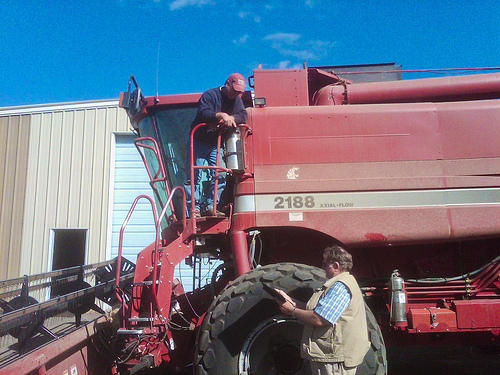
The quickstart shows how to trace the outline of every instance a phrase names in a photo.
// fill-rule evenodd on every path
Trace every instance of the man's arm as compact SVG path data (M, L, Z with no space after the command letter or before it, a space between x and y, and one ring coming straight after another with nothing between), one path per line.
M337 281L318 302L314 310L317 314L323 318L328 321L333 325L343 313L349 304L351 297L350 291L344 283Z
M313 310L308 310L302 309L295 307L288 302L283 303L285 304L280 305L280 308L283 313L294 316L295 318L300 320L306 324L314 326L324 326L332 324L319 315ZM291 306L283 306L287 304Z
M307 324L315 326L323 326L331 323L319 315L313 310L305 310L306 304L303 302L294 300L283 291L279 289L274 289L278 292L285 297L285 302L281 303L277 301L280 305L280 309L284 314L291 315Z
M198 107L197 118L199 122L212 123L216 123L220 120L217 117L217 109L220 108L220 98L217 98L216 94L212 90L208 90L203 93L198 102Z
M216 112L216 116L219 122L222 122L226 126L232 126L234 127L240 124L246 123L247 119L247 112L242 101L240 97L236 97L234 101L233 112L232 116L224 112Z
M286 296L286 301L280 304L280 310L287 315L291 315L309 325L318 326L333 325L345 310L350 302L350 294L348 288L342 282L337 282L330 288L325 296L321 298L314 310L307 310L302 308L298 308L296 303L284 292L280 291L282 295Z

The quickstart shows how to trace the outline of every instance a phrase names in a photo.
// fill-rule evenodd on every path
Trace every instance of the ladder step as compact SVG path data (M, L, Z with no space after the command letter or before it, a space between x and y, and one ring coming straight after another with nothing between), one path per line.
M133 317L128 319L129 322L148 322L153 321L153 318L147 317Z
M136 286L148 286L152 285L152 280L146 280L148 281L137 282L133 283L134 288Z
M141 335L143 334L143 330L134 330L122 329L118 329L117 332L120 335Z

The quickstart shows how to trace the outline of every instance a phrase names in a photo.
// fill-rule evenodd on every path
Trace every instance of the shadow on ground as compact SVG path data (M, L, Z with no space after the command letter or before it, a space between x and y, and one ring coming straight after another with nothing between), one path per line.
M430 347L419 347L387 348L388 366L388 375L482 375L493 375L500 374L500 355L498 352L494 354L484 352L480 348L468 346L444 346L442 347L436 346Z

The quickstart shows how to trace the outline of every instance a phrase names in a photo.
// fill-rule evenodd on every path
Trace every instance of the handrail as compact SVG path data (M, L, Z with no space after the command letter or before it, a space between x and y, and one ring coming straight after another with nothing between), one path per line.
M182 196L183 207L185 206L186 202L184 189L180 186L176 186L170 193L159 216L156 215L155 205L153 199L146 195L140 195L135 198L129 211L125 218L120 230L116 270L115 293L117 298L125 310L125 307L123 295L124 294L119 285L119 279L121 267L121 259L123 244L123 235L132 214L139 200L144 198L150 202L153 215L155 227L155 238L152 263L153 263L152 290L153 300L158 313L160 316L160 307L157 298L157 287L156 283L158 276L158 260L160 237L160 223L166 213L168 207L172 200L176 190L181 190ZM185 209L183 211L183 223L182 232L187 224Z
M186 203L186 196L184 188L181 186L177 186L172 189L172 190L158 218L158 223L160 223L163 218L166 214L167 209L173 198L175 191L177 190L181 191L182 195L182 199L183 207L185 207ZM183 214L182 222L183 222L182 232L186 226L187 222L186 214L186 210L184 208L182 212Z
M164 164L159 152L158 144L154 138L148 137L136 138L134 142L145 165L150 180L150 184L155 194L164 207L158 219L159 224L166 214L167 207L170 207L174 221L178 220L175 214L175 209L172 202L173 194L177 189L182 192L183 209L182 213L183 231L186 226L186 194L184 188L179 186L172 188L169 185ZM190 165L189 164L190 174L191 206L190 211L191 224L191 233L196 233L195 207L194 192L195 188L194 181L194 170L213 169L215 172L213 177L214 179L213 215L215 216L218 191L218 176L219 172L225 172L229 174L233 174L232 170L219 165L221 142L221 136L225 127L220 128L217 132L216 164L212 166L194 166L194 145L193 147L194 133L202 126L206 126L208 123L201 123L196 125L191 129L189 141ZM142 149L147 149L152 151L158 163L158 167L154 174L147 162L146 156ZM163 182L168 196L167 202L161 202L159 195L158 190L154 185L158 182ZM244 128L247 134L251 134L251 128L246 124L238 124L238 127ZM149 141L152 145L143 142Z
M126 216L120 229L120 235L118 241L118 255L116 259L115 291L116 297L121 304L125 306L123 297L122 299L123 292L120 287L118 279L119 279L121 266L121 261L123 245L123 234L138 201L143 198L149 201L153 215L155 226L157 225L155 206L152 198L146 195L142 194L135 198ZM155 253L158 245L158 240L156 237L155 242ZM155 231L158 233L158 230ZM122 295L119 293L122 292Z
M154 183L160 182L164 183L167 195L171 194L170 186L169 186L167 178L167 174L161 157L159 153L159 148L158 144L154 138L148 137L141 137L134 140L134 144L135 144L146 168L150 181L149 183L159 201L162 202L157 189ZM158 168L155 173L154 177L147 162L145 154L142 152L141 147L148 149L153 152L155 156L158 163ZM172 202L170 202L170 208L172 213L172 217L175 222L177 220L174 207ZM150 141L154 146L143 143L145 141ZM163 177L161 178L159 177L160 173Z
M157 269L158 241L158 222L154 204L154 201L148 195L140 195L135 198L129 211L125 218L120 230L117 261L116 265L115 288L115 294L119 302L121 303L124 315L127 307L124 296L124 291L120 289L119 280L121 265L121 259L123 243L123 237L124 231L133 212L139 200L144 198L144 199L148 200L151 206L156 230L155 231L155 244L153 254L153 272L155 277L155 270ZM153 301L157 310L159 310L159 305L156 294L156 278L154 278L152 283L153 293Z
M232 174L232 170L219 165L221 138L222 131L225 128L221 128L218 130L217 139L216 164L212 166L194 166L194 148L193 146L194 134L198 128L202 126L209 125L206 123L199 123L192 128L190 134L190 141L189 145L190 149L190 177L191 199L191 204L190 217L194 218L195 213L194 190L194 169L211 169L215 170L214 181L214 198L212 207L214 216L216 211L218 179L218 175L219 171L225 172L231 174ZM196 222L194 219L192 222L192 232L196 234Z

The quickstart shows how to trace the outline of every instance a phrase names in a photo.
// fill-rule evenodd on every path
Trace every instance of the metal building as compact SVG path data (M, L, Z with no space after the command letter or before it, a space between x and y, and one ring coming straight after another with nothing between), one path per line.
M127 117L115 101L106 101L4 108L0 109L0 245L1 249L0 268L0 278L16 277L23 274L34 274L65 266L94 262L106 259L110 253L109 235L106 230L108 222L112 219L110 209L113 177L114 151L117 137L130 134Z

